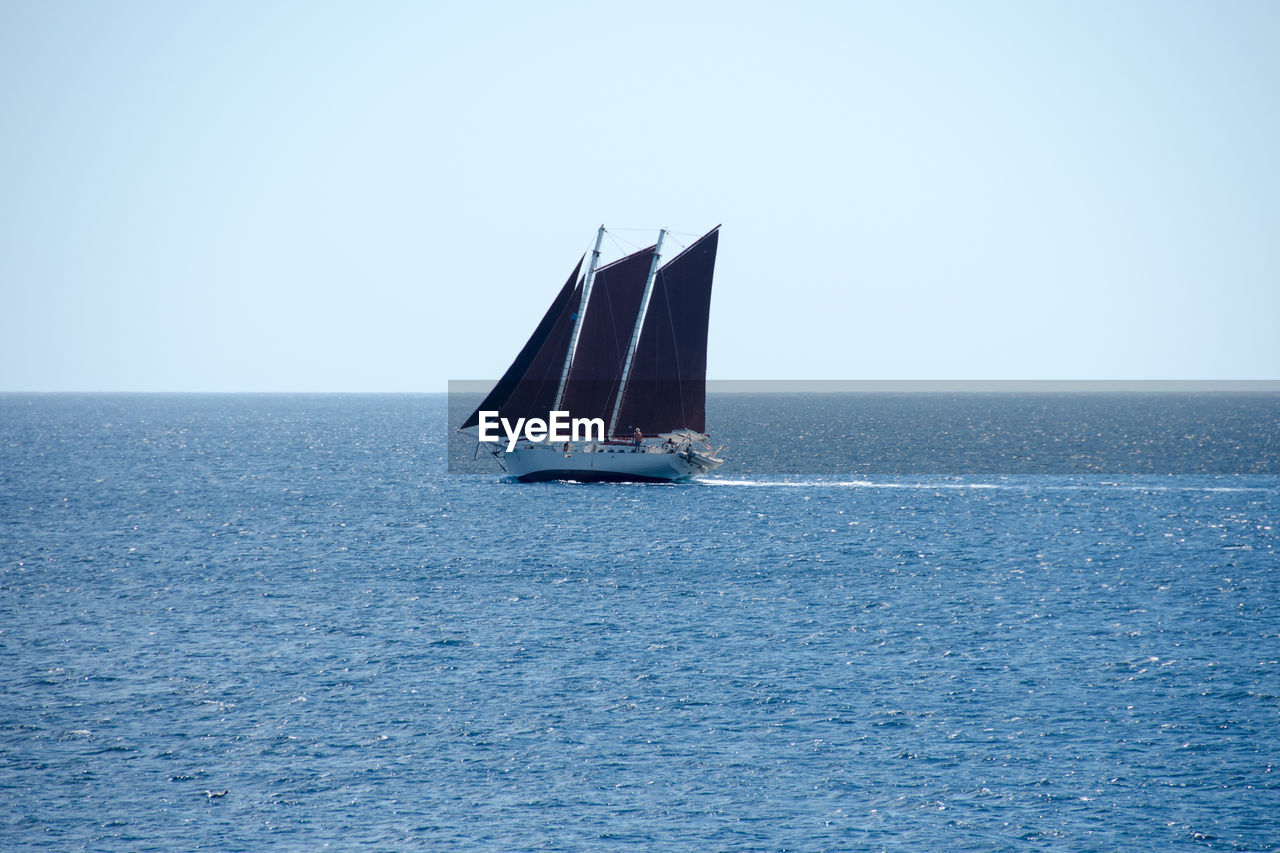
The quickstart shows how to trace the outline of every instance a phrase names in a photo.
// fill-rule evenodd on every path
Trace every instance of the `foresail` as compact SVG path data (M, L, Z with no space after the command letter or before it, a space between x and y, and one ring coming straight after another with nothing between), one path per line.
M569 334L581 294L581 285L578 279L582 264L581 259L531 336L506 372L478 407L459 428L477 427L479 411L498 411L510 419L535 416L545 418L553 402L558 378L567 354Z
M648 436L683 429L705 432L705 394L709 307L719 233L718 226L659 269L644 321L615 430L623 435L637 429Z

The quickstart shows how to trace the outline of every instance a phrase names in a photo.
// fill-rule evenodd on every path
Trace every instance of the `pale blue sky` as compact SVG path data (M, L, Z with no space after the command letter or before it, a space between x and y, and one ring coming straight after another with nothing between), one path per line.
M600 224L696 232L724 223L712 312L709 375L745 379L1280 379L1280 4L1273 2L600 3L8 2L0 3L0 287L0 390L444 391L446 380L500 375Z

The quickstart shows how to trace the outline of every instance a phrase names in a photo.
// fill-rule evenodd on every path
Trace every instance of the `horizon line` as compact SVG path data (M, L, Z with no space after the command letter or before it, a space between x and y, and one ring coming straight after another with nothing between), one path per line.
M1280 380L905 380L820 380L808 379L786 380L710 379L706 381L708 393L981 393L1162 392L1280 392ZM498 380L448 380L446 390L235 390L182 389L120 390L52 390L10 389L0 390L0 396L37 395L157 395L164 394L181 395L420 395L450 393L486 393Z

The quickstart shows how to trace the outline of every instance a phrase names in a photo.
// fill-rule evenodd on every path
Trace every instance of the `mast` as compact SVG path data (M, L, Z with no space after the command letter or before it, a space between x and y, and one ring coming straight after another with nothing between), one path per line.
M584 281L582 294L574 324L562 372L553 405L552 412L561 410L568 376L576 351L578 340L595 276L600 254L600 250L605 228L600 225L588 269Z
M609 437L613 436L625 394L637 346L655 282L663 240L665 236L665 229L660 229L634 328L628 347L621 375L619 389L605 435Z

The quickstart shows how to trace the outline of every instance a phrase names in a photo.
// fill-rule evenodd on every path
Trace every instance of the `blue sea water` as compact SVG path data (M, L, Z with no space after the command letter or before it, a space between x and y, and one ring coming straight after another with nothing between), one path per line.
M715 400L710 412L732 460L705 483L689 485L510 484L494 473L447 474L446 398L439 396L4 395L0 411L0 850L352 849L491 850L1271 850L1280 847L1280 568L1278 556L1277 398L1218 397L998 398L776 398ZM1114 426L1071 436L1055 413L1076 408L1081 422Z

